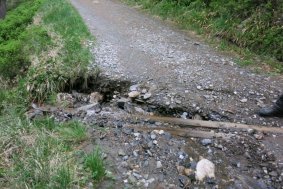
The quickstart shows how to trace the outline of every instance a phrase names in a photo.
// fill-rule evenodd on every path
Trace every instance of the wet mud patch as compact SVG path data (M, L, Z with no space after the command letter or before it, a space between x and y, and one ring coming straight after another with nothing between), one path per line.
M194 187L213 188L266 188L270 187L277 188L282 184L282 170L275 162L274 156L262 146L262 141L266 134L253 131L239 131L224 129L215 129L213 135L208 135L212 129L202 128L184 129L175 124L144 119L138 119L136 115L153 115L165 117L206 120L208 115L202 115L197 112L191 113L186 107L178 106L172 107L160 104L154 98L154 94L148 86L142 84L138 85L127 81L112 80L106 77L89 78L86 87L83 79L79 79L70 87L66 87L63 94L71 98L75 98L73 108L53 107L45 111L59 121L67 121L73 119L79 120L88 125L91 138L88 148L100 145L107 155L106 161L109 161L109 169L116 176L115 186L120 186L146 188L155 188L160 184L166 188L190 188ZM195 175L197 162L203 157L211 161L215 166L215 178L207 178L201 182L197 181ZM98 100L93 103L89 100L92 94L100 94L104 100ZM208 119L219 121L223 119L222 115L216 112L211 112L215 115ZM82 100L73 96L75 95L86 96L88 100ZM223 133L228 135L224 140L220 137ZM136 96L129 97L132 91Z

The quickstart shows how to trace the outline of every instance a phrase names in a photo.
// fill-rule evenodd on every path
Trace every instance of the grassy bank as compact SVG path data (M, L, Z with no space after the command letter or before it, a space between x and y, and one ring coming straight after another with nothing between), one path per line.
M96 75L96 71L90 72L87 67L92 60L92 56L87 46L87 40L93 40L89 31L75 9L65 0L52 0L48 1L42 0L30 1L32 0L26 0L17 7L9 12L5 20L0 21L0 77L10 80L17 80L22 79L24 87L29 95L30 100L44 101L50 94L60 91L67 84L71 83L78 78L86 78L90 75Z
M84 78L98 73L96 71L90 72L87 67L92 60L91 54L86 44L88 40L93 40L81 17L67 0L24 0L15 8L9 11L5 20L0 21L0 120L0 188L84 188L91 182L95 183L105 177L105 169L100 150L95 148L92 153L86 154L80 149L80 145L89 139L87 127L79 122L75 121L59 123L52 118L44 116L34 120L28 120L25 114L31 101L45 101L51 94L55 94L78 78Z
M216 42L219 43L218 39L222 39L221 44L219 47L223 49L232 49L246 58L238 61L240 64L245 65L253 63L255 56L260 55L269 64L273 67L276 72L283 72L283 26L282 16L283 12L283 0L267 1L242 0L238 1L210 0L211 1L198 0L126 0L127 3L142 5L143 8L148 10L153 14L158 15L164 19L169 19L175 21L181 28L194 30L201 34L208 35L210 38L217 39Z

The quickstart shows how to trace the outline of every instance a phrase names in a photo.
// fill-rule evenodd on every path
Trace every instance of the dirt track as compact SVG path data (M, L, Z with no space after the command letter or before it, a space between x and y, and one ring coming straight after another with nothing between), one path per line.
M181 31L166 23L127 6L116 0L70 0L78 10L97 39L97 43L93 51L95 58L95 62L102 70L102 74L114 80L127 80L134 84L141 84L147 88L152 95L148 102L172 109L186 111L189 117L194 117L196 114L207 120L238 122L245 123L281 127L283 126L283 118L261 118L256 115L256 111L266 104L271 104L283 91L283 78L279 76L271 76L256 74L247 69L241 68L234 63L233 58L215 50L193 36ZM242 145L241 140L248 144L252 154L252 158L256 157L261 144L265 144L267 149L275 154L279 163L283 163L282 136L275 138L270 135L259 142L245 133L232 143L222 143L229 150L225 152L236 159L241 157L246 149L233 149ZM239 168L241 173L245 172L244 168L246 165L250 169L248 160L243 159L244 166ZM237 178L242 181L244 174ZM202 146L197 154L202 154ZM213 158L223 158L223 154ZM102 142L103 146L109 143ZM191 140L190 145L194 144Z

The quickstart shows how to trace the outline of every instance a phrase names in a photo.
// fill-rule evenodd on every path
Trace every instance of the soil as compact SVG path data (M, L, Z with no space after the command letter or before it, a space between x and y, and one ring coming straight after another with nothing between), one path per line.
M215 133L225 134L229 137L211 137L211 130L202 128L187 130L192 133L202 132L202 135L192 135L184 136L178 125L152 121L139 118L135 115L153 115L177 117L185 119L195 119L241 123L277 127L283 127L283 118L261 118L255 113L258 109L266 105L271 105L283 91L283 79L281 75L274 76L259 74L235 64L234 59L212 48L194 36L180 30L169 24L115 0L71 0L72 4L76 7L97 40L95 44L89 42L96 60L89 68L97 66L101 69L101 76L95 80L90 81L88 90L80 89L80 81L75 85L78 92L90 93L95 91L99 92L104 96L104 100L94 107L77 110L80 107L91 103L76 99L75 105L71 110L55 108L52 114L60 121L65 121L69 119L79 119L89 125L91 135L93 140L86 143L85 150L90 150L96 145L100 145L106 155L107 169L113 173L114 180L107 179L97 188L283 188L283 135L272 133L263 133L252 130L232 130L222 129L214 130ZM194 174L197 162L203 158L210 160L215 166L215 178L207 178L203 181L198 181ZM180 166L192 170L193 174L186 174L180 170ZM135 98L128 98L130 91L139 91Z

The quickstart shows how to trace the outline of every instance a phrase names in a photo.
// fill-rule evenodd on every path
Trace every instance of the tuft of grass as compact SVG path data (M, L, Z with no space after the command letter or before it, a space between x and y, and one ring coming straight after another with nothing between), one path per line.
M106 175L106 171L100 150L98 147L94 150L94 151L86 156L85 161L85 167L89 170L91 171L92 178L97 182L102 180L105 176Z
M59 134L62 139L63 140L69 142L75 143L79 143L87 139L88 137L86 127L77 121L70 121L72 122L64 123L63 123L61 127L58 128L58 130Z

